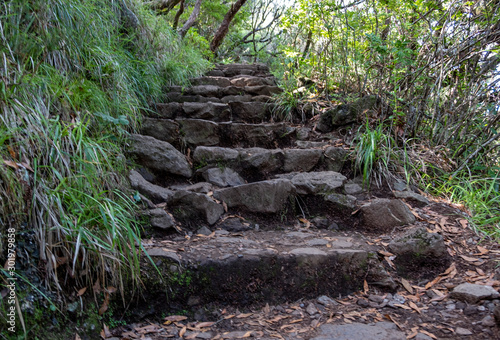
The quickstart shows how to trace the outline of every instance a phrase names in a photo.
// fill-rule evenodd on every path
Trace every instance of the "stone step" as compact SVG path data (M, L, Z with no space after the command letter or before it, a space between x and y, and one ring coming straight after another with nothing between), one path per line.
M311 171L315 169L324 169L330 171L339 171L341 170L348 155L346 150L342 148L331 146L325 148L307 149L267 149L255 147L253 148L231 148L204 146L199 146L194 150L193 159L196 167L203 167L209 165L213 165L233 167L244 173L249 173L258 178L259 175L264 177L270 174L295 172L296 171Z
M266 148L281 147L290 147L297 134L296 129L287 125L286 123L275 123L259 124L228 122L217 123L209 120L176 118L174 119L144 118L142 124L141 133L169 143L178 148L185 146L193 148L200 146L243 147L262 147Z
M211 232L204 227L204 234L194 235L188 239L181 237L171 240L144 242L144 247L162 274L162 279L148 261L141 265L142 281L149 294L156 297L155 301L147 302L155 304L189 306L203 306L213 302L238 306L248 306L254 304L271 304L325 295L334 296L345 295L362 289L365 281L384 290L392 290L396 288L396 284L378 259L377 249L369 245L360 234L346 234L325 230L297 230L263 231L258 229L255 224L236 218L233 224L248 225L248 230L232 233L225 230Z
M241 75L260 76L265 77L272 76L268 66L264 64L229 64L225 65L218 65L211 71L207 73L208 76L231 77Z
M283 90L277 86L265 85L243 86L245 87L233 86L228 86L224 87L213 85L195 85L195 86L184 88L180 86L171 86L166 89L166 92L171 93L175 93L176 95L168 96L170 101L174 101L175 97L178 93L187 96L191 96L192 98L200 100L198 96L209 98L222 98L228 96L242 95L261 96L270 96L281 93Z
M261 102L243 102L233 101L228 103L206 102L207 103L193 102L186 102L182 103L174 102L170 103L156 104L156 112L149 112L148 116L155 118L164 118L168 119L181 118L185 118L202 119L217 122L230 122L228 121L255 123L259 123L263 121L269 121L273 115L274 108L274 104Z
M248 75L240 75L229 78L225 77L219 77L207 76L196 78L190 80L191 85L195 86L202 85L211 85L221 87L229 87L234 86L238 87L255 86L276 86L276 82L274 77L259 77Z

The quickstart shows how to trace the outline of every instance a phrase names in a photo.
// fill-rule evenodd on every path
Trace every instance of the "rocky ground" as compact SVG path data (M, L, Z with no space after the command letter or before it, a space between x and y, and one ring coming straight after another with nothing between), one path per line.
M381 109L380 101L371 97L335 107L300 124L281 120L269 96L280 91L265 65L236 65L219 66L207 76L194 80L191 88L172 87L169 94L170 102L156 105L156 110L144 122L142 134L132 136L128 157L140 166L129 174L131 184L138 192L152 226L141 241L155 268L145 255L142 270L145 292L140 298L134 297L127 313L128 326L103 330L103 338L142 339L238 339L243 338L276 339L500 339L495 316L500 320L499 273L496 269L500 248L497 242L481 238L470 229L465 215L458 207L426 196L396 179L379 188L373 185L369 189L353 174L349 151L344 142L346 127L356 123L360 114Z

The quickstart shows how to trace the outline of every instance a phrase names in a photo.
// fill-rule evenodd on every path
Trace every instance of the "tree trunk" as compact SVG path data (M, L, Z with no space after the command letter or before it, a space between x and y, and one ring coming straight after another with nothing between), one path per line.
M193 26L197 19L200 13L202 0L197 0L195 4L194 8L191 14L188 19L183 26L179 31L181 38L184 38L189 29Z
M310 29L307 36L306 44L304 50L302 54L302 58L305 59L309 51L310 47L312 43L312 30Z
M184 0L181 0L179 9L176 14L174 20L173 26L172 26L174 30L176 30L178 26L178 22L180 17L184 11Z
M241 7L245 4L247 0L237 0L231 7L226 14L221 24L216 32L212 41L210 44L210 50L214 53L218 48L221 44L227 33L229 29L230 24L234 17Z
M162 12L162 14L168 14L168 12L174 8L181 0L161 0L159 1L155 1L149 6L153 9L159 12Z

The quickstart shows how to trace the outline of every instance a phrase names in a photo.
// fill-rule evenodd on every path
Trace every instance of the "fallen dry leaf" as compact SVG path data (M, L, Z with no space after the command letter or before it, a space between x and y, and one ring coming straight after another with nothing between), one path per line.
M175 322L182 321L187 319L187 316L177 315L171 315L173 316L169 316L165 317L165 324L169 324L173 322ZM167 323L168 322L170 323Z
M187 331L187 327L184 326L180 331L179 333L179 337L180 337L182 338L186 332Z
M401 282L403 286L409 293L413 295L414 293L413 287L411 285L406 279L402 278L401 281Z
M489 251L489 250L483 247L478 245L477 247L478 251L479 249L480 255L484 255L490 252Z
M410 301L408 303L410 307L416 311L420 314L422 314L421 310L420 309L414 302Z
M99 315L103 315L107 310L109 306L109 293L106 293L104 301L98 312Z
M86 291L88 287L83 287L85 288L81 288L79 291L78 289L77 296L82 296Z
M434 339L438 339L435 335L431 333L424 330L420 330L420 333L422 333Z
M404 331L404 330L400 324L390 315L389 314L385 314L384 316L391 321L402 331Z
M247 314L242 313L238 315L235 317L239 319L244 318L246 318L254 314L252 313L245 313Z

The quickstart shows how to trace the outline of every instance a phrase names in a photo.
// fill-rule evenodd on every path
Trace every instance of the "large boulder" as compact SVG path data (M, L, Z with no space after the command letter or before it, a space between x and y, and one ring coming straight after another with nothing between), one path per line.
M292 183L296 188L298 194L305 195L325 194L329 194L333 193L344 184L346 177L337 172L329 171L325 171L323 172L302 173L294 175L291 179Z
M442 235L435 233L430 233L423 227L417 227L409 230L401 237L392 241L388 246L390 251L396 255L406 255L424 257L428 257L441 258L447 254L446 246Z
M341 171L348 156L348 152L343 148L330 146L324 150L324 164L326 165L326 169L330 171L334 171L338 172Z
M234 119L238 119L242 121L250 122L259 121L263 120L266 116L267 108L265 103L253 102L229 102Z
M211 225L215 223L224 212L224 209L222 205L217 203L208 196L204 194L184 190L180 190L175 192L168 205L175 207L173 211L174 215L179 219L189 222L194 221L198 218L201 218Z
M388 230L397 226L401 226L413 223L415 222L415 217L408 208L401 200L391 199L385 199L379 198L373 200L369 203L362 206L361 209L365 226L369 228L384 230Z
M226 167L222 169L218 167L216 168L211 168L204 171L202 175L204 179L208 182L220 187L235 186L245 184L244 180L238 173L231 169Z
M230 148L214 147L198 146L195 150L193 154L193 158L195 162L202 164L208 164L216 162L223 162L223 163L235 161L238 159L239 155L238 151Z
M275 85L274 80L274 78L270 77L258 77L246 75L239 75L241 76L236 76L231 79L230 82L233 86L241 87L250 86L259 86L264 85L273 86Z
M175 221L173 217L164 210L160 208L155 208L157 209L152 209L148 211L148 213L150 217L150 223L153 227L161 229L166 230L173 228L175 225Z
M178 141L179 137L179 124L173 120L167 119L144 118L142 125L141 133L169 143L174 143Z
M168 202L173 195L173 191L151 183L146 180L140 173L134 170L131 170L128 177L130 182L131 187L136 190L143 195L158 202Z
M282 123L264 124L231 123L233 124L220 124L221 128L224 132L224 139L229 142L235 145L242 144L245 146L272 146L278 139L281 136L286 132L285 128Z
M329 132L335 127L350 124L356 122L358 118L367 111L374 109L381 103L380 97L372 95L374 96L367 96L360 98L353 103L339 105L323 113L320 117L320 119L317 125L317 130L324 132Z
M214 103L210 102L206 103L196 102L187 102L183 104L183 108L185 116L189 118L198 119L210 120L220 122L227 121L231 120L231 110L228 104L220 103Z
M189 178L192 174L192 169L185 156L173 147L170 143L162 141L152 137L136 134L130 135L130 146L127 151L130 154L134 155L142 165L150 169L171 174L184 176Z
M262 148L249 148L245 149L238 149L241 161L242 167L248 169L257 170L263 172L272 172L276 171L281 168L284 163L284 152L280 149L275 149L271 150Z
M237 186L218 190L214 192L214 197L226 203L228 207L236 207L243 208L251 212L275 213L283 210L290 197L294 196L295 189L289 180L283 179L276 179Z
M174 119L177 116L182 114L183 112L182 104L180 103L175 102L171 103L159 103L155 104L156 112L157 115L162 118Z
M206 77L201 77L192 79L190 80L191 84L195 86L200 85L211 85L221 87L231 86L231 81L228 79L224 77L216 76L204 76Z
M325 201L333 203L339 208L342 209L351 210L351 211L357 208L356 204L357 200L355 196L349 195L345 195L337 193L333 193L326 196L325 197Z
M318 162L323 152L321 149L285 149L284 152L284 160L283 171L287 172L300 171L309 171L313 169Z
M208 146L217 145L219 142L218 128L218 124L210 121L198 119L185 119L181 120L177 120L180 126L180 132L181 132L183 141L188 145L193 146L204 145Z

